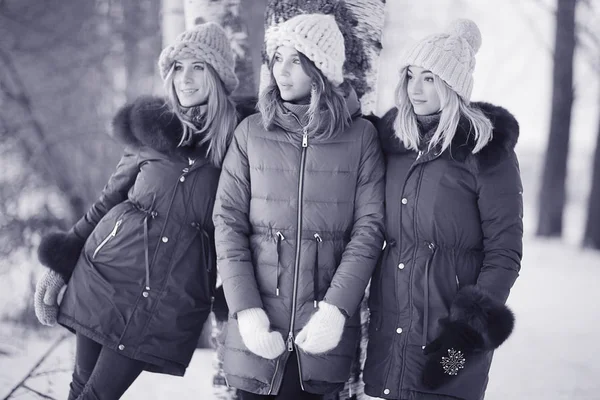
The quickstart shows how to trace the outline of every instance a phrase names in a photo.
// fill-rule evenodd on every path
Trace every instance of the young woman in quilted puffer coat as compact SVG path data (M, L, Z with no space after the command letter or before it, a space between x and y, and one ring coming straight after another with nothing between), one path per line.
M40 262L51 268L38 283L35 300L37 317L45 324L58 323L77 333L76 362L68 399L118 399L143 370L182 376L188 366L211 307L216 270L212 213L221 165L237 121L235 106L229 96L239 83L233 71L233 54L225 32L218 24L207 23L180 34L174 44L164 49L159 60L160 74L165 81L167 100L148 97L141 98L120 110L113 121L114 136L125 145L124 154L98 200L68 233L55 233L43 238L39 250ZM68 283L60 308L56 305L59 289Z
M224 358L224 368L229 385L239 388L243 399L317 399L340 390L348 379L360 336L359 305L382 248L384 171L382 154L374 126L360 116L359 104L353 89L345 98L340 86L343 80L342 69L345 58L344 39L333 17L319 14L298 15L267 31L266 48L270 61L271 81L259 98L259 112L240 123L224 162L213 215L219 271L230 313Z
M417 400L484 399L493 352L512 332L514 316L504 304L520 269L522 249L522 187L517 159L514 150L519 131L515 118L505 109L490 104L469 102L473 84L472 74L481 38L477 26L471 20L457 20L447 32L424 38L407 51L400 72L400 79L396 92L397 106L384 116L378 127L386 160L386 246L372 280L369 303L371 313L366 364L364 368L365 391L368 395L389 399Z

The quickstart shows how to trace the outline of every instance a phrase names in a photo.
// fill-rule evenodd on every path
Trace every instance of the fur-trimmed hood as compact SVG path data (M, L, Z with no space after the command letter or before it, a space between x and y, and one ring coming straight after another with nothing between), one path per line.
M513 151L517 143L519 135L519 125L514 116L504 108L483 102L475 102L470 104L480 109L490 120L493 126L493 136L491 141L476 155L478 159L486 164L494 164ZM395 106L379 119L370 117L378 129L383 150L386 154L401 154L409 151L395 135L394 122L398 113ZM461 118L449 151L453 159L463 162L475 147L474 135L470 131L470 124L465 118Z
M121 142L134 148L146 146L165 154L179 154L186 156L198 155L198 151L204 154L204 149L193 147L177 147L183 131L183 126L171 109L168 103L163 98L148 96L142 96L133 102L122 107L113 118L111 135ZM253 113L256 103L256 98L247 97L234 99L238 116L238 122Z

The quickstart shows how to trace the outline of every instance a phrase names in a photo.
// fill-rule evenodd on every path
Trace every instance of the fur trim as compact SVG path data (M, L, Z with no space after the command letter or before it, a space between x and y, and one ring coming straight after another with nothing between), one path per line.
M38 250L38 260L45 266L58 273L67 284L76 265L86 240L81 239L71 232L52 232L42 237Z
M183 126L164 100L159 98L146 96L138 98L134 103L127 105L120 109L113 120L113 136L128 145L135 147L147 146L157 151L164 153L170 153L175 150L183 132Z
M449 321L464 322L483 337L485 349L494 349L500 346L511 334L514 326L514 316L511 310L505 305L494 299L483 290L474 286L466 286L459 291L455 298L450 310Z
M491 141L475 156L482 168L487 168L496 164L510 155L516 146L519 135L519 126L514 116L504 108L483 102L472 102L472 106L479 108L490 120L493 126L493 136ZM384 152L390 154L400 154L408 151L395 135L394 124L398 112L395 106L376 122ZM448 153L453 159L464 162L475 147L475 141L470 129L470 124L463 118L460 122Z
M118 111L112 122L112 136L125 144L136 148L146 146L162 153L169 154L176 152L180 152L187 156L186 149L177 147L183 133L183 126L164 99L148 96L139 97L135 102L126 105ZM256 98L252 97L239 97L233 99L235 103L239 121L255 112Z

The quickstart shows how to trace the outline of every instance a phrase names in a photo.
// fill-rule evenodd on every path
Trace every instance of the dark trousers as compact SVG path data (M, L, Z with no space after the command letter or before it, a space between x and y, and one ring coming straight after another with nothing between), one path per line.
M303 391L300 384L300 377L296 353L294 350L288 360L285 368L281 387L278 395L260 395L238 390L241 400L257 400L266 399L289 400L322 400L324 396L305 392Z
M131 359L103 346L92 340L78 333L77 335L75 368L73 373L68 400L112 400L119 399L135 380L143 370L144 363Z

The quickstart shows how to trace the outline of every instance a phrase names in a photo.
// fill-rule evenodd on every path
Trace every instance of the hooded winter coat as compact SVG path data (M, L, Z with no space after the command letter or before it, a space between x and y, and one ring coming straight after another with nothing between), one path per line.
M124 154L99 199L64 238L54 236L41 247L40 259L50 260L48 266L70 279L59 311L58 320L60 324L126 356L146 363L145 370L183 376L196 347L202 328L210 311L216 275L216 259L214 247L214 228L211 217L220 170L205 157L205 148L197 146L177 147L182 131L182 124L161 99L145 97L121 109L113 120L113 135L125 145ZM67 250L71 254L51 254ZM68 259L78 260L69 266ZM79 241L81 246L72 245Z
M271 323L271 329L281 333L289 349L298 353L301 387L308 392L326 394L340 390L348 378L360 336L359 305L382 247L384 171L382 155L374 125L359 116L359 103L353 92L347 101L349 110L354 116L350 127L328 138L323 135L304 132L299 118L290 112L283 111L276 128L267 130L263 127L260 114L254 114L239 124L224 163L214 210L215 232L219 271L230 311L230 319L225 345L224 368L229 385L258 394L278 394L287 360L291 352L287 351L272 361L251 353L245 346L240 335L236 317L238 311L258 307L264 309ZM328 353L317 355L307 354L294 344L294 337L306 324L316 310L313 302L321 300L336 306L348 317L340 344Z
M517 120L505 109L485 103L471 103L484 112L493 124L493 138L479 153L473 154L474 142L468 121L461 119L451 146L440 154L438 148L422 153L406 149L396 137L393 126L398 110L392 109L377 124L386 160L386 211L385 232L386 246L373 276L369 301L370 313L369 340L364 374L365 392L372 396L393 399L407 399L411 392L429 393L467 400L480 400L484 396L493 349L505 340L512 328L512 314L506 324L494 317L499 314L506 315L507 310L504 304L518 275L522 253L522 187L517 158L514 151L519 132ZM441 334L444 320L465 322L483 336L485 345L467 360L465 368L447 384L436 390L431 390L422 385L422 371L427 358L422 349Z

